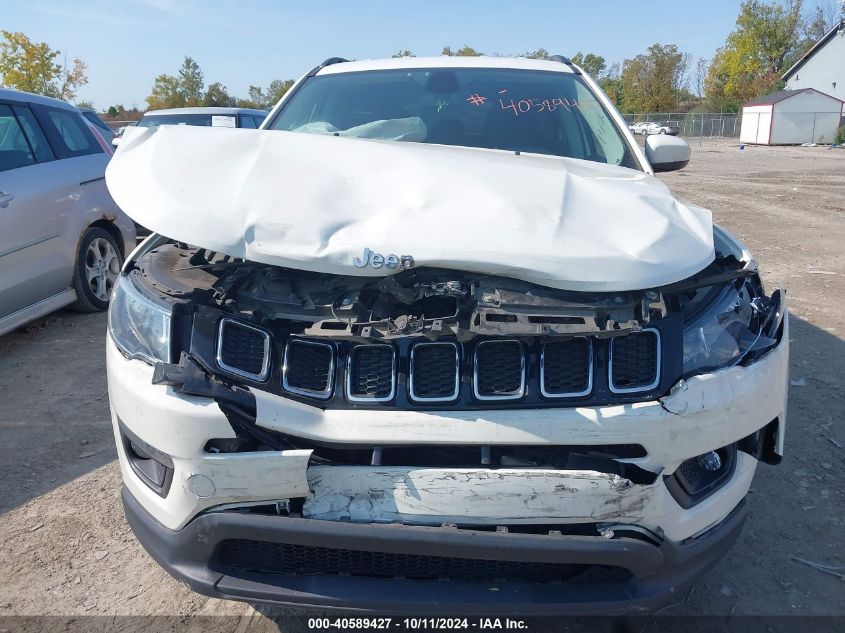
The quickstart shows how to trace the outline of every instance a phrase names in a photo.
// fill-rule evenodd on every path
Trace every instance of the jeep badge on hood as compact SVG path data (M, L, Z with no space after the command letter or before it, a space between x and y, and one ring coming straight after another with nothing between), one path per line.
M379 269L383 266L389 269L395 269L406 270L414 267L414 258L406 255L398 256L394 254L383 255L375 252L365 247L361 256L353 258L353 265L358 268L364 268L370 266L375 269Z

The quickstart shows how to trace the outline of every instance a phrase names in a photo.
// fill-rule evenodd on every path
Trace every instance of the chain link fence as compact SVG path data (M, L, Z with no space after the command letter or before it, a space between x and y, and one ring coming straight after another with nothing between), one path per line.
M622 114L629 126L639 123L655 123L677 129L678 135L690 138L719 137L739 140L743 142L766 144L798 144L807 143L828 144L836 141L838 128L845 124L845 117L839 112L769 112L747 112L744 121L742 113L662 112ZM636 127L635 133L643 131Z
M687 137L715 137L738 138L740 133L742 113L722 112L707 113L703 112L654 112L650 113L640 113L622 114L628 125L643 122L653 122L677 128L679 135Z

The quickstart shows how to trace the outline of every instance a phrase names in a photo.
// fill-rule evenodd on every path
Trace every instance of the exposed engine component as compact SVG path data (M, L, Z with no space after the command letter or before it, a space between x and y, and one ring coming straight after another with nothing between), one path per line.
M191 299L263 322L284 320L302 323L301 334L339 338L386 339L402 336L424 336L433 341L445 334L464 342L478 335L562 335L585 334L604 336L639 330L653 319L667 314L664 298L659 290L600 293L586 293L556 290L516 280L456 271L425 268L407 270L382 278L330 275L253 263L172 242L158 247L141 258L137 265L154 288L176 297L190 293Z

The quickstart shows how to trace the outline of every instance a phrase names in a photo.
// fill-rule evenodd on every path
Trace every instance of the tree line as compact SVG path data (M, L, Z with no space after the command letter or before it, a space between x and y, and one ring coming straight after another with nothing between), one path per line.
M741 4L735 27L711 59L701 58L695 61L675 44L654 43L647 50L620 63L608 64L606 58L595 52L577 52L570 58L597 81L613 102L624 112L657 112L697 110L738 111L743 103L783 87L780 76L842 18L830 1L806 11L802 0L744 0ZM62 51L52 49L45 43L34 43L22 33L0 31L0 77L3 85L73 101L80 87L88 83L86 64L77 58L57 63ZM294 83L293 79L276 79L265 87L250 84L246 97L232 96L223 83L216 81L206 86L204 74L196 60L187 55L175 74L160 74L155 79L145 103L151 109L196 106L230 106L268 108L275 104ZM479 56L485 54L468 45L458 48L444 47L440 54L452 56ZM121 105L112 105L106 112L112 118L135 118L141 114L137 109L127 110ZM521 56L537 59L548 59L551 53L540 47ZM411 50L399 50L392 57L415 56Z
M270 107L280 99L294 83L293 79L275 79L265 89L257 85L249 85L247 98L240 98L230 95L226 86L220 82L214 82L206 87L204 74L199 65L192 57L186 55L181 66L175 75L161 74L155 78L150 95L145 99L150 110L169 108L201 106L212 106L225 107L230 106L254 108L260 109Z

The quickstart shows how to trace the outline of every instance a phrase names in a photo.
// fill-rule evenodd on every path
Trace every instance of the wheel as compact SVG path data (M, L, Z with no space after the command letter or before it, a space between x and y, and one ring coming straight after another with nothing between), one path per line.
M114 237L102 228L90 227L82 236L74 270L73 287L78 298L72 307L81 312L95 312L107 309L112 289L122 266L122 258Z
M665 129L661 129L659 133L662 134L666 134L666 130Z

